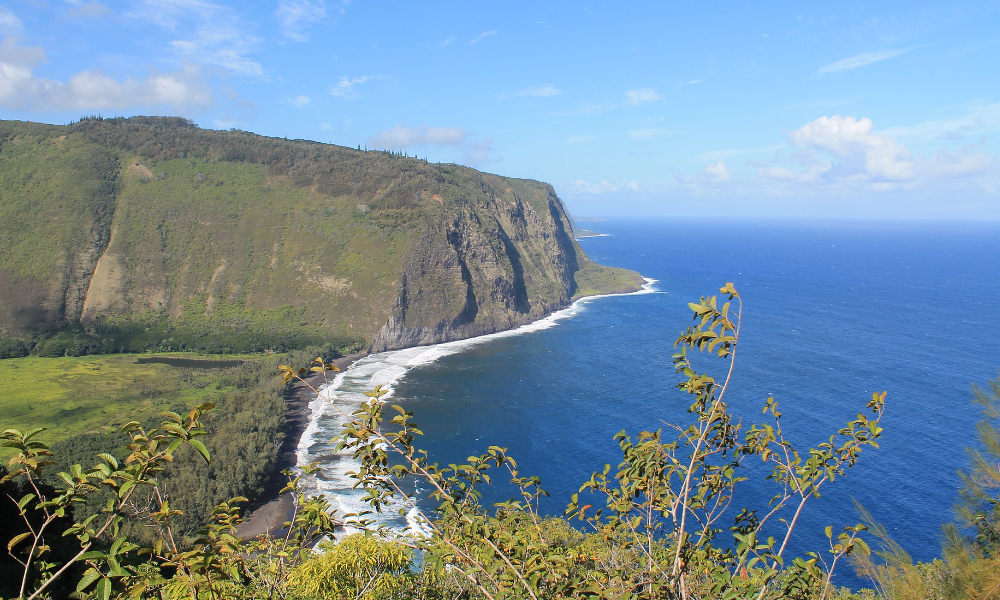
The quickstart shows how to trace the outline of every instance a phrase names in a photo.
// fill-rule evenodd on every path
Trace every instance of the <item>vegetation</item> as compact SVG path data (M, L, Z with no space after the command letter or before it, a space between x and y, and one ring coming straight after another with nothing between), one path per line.
M208 401L218 402L219 397L237 390L242 376L247 378L250 367L239 369L200 369L175 367L164 364L139 364L135 355L111 355L96 357L35 358L31 357L0 361L0 409L8 426L21 429L43 427L51 430L49 440L58 441L85 433L114 433L128 420L143 421L168 409L179 410ZM238 357L249 362L267 360L260 355Z
M358 458L357 485L366 491L370 512L338 514L322 496L306 497L293 477L284 491L296 497L296 510L283 536L244 541L234 536L241 496L217 503L205 525L191 528L170 484L174 464L193 458L204 469L241 459L206 444L209 414L228 409L205 403L182 415L171 411L157 428L131 421L122 428L124 453L99 453L93 468L66 467L54 487L46 488L44 472L51 465L52 451L37 439L39 432L4 431L4 445L15 451L5 485L16 502L23 527L9 536L10 556L21 563L12 593L32 599L56 594L56 586L69 580L79 597L238 598L805 598L849 598L851 593L830 587L830 576L850 556L864 556L888 597L900 597L889 584L913 574L941 581L942 570L890 561L876 564L862 538L863 524L830 524L827 551L796 557L786 555L787 541L801 513L833 478L846 474L866 449L877 447L885 394L874 394L863 412L818 447L800 451L784 438L777 401L769 398L764 408L768 422L748 425L730 411L724 400L739 340L739 295L729 283L720 291L731 300L720 304L714 296L691 304L696 322L679 337L673 363L691 403L692 423L666 435L663 430L616 436L622 451L622 464L596 472L573 499L564 518L538 515L537 500L545 493L538 478L522 475L505 449L494 447L460 465L438 466L418 448L419 429L404 408L384 406L381 387L352 416L340 443ZM995 557L997 498L990 493L991 459L979 461L970 476L968 515L978 528L969 539L954 530L967 564L986 574ZM777 494L767 507L731 509L734 490L746 480L749 460L766 464ZM375 526L372 511L417 509L428 535L405 535ZM491 507L480 505L481 489L495 477L509 478L521 492L518 497ZM311 370L280 367L285 382L335 369L318 358ZM433 508L404 492L404 480L417 478L429 490ZM723 365L719 380L694 367L711 356ZM345 525L359 532L309 550L320 538L337 533ZM948 558L948 582L958 582L959 558ZM156 533L145 540L127 534L138 524ZM982 401L995 412L1000 398L983 392ZM995 421L981 430L987 441L996 439ZM254 444L244 430L239 441L247 451ZM238 417L231 412L218 426ZM260 406L251 412L259 422Z
M144 351L283 352L333 340L341 345L370 343L391 317L412 328L446 329L458 322L457 338L532 320L568 302L578 287L600 293L601 287L574 281L574 273L585 264L590 282L600 281L601 270L620 287L630 272L592 265L572 238L568 215L550 187L538 182L498 177L455 165L437 165L395 154L265 137L241 131L205 131L182 119L137 117L126 119L87 118L65 127L0 120L0 357L73 356Z

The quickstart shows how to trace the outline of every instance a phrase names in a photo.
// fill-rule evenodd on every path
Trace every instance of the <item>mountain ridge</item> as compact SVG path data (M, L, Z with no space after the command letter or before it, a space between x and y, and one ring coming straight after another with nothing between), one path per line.
M240 131L206 131L181 118L134 117L113 119L87 118L66 126L0 120L0 337L41 339L67 331L108 339L139 337L156 348L184 349L215 338L250 340L259 349L326 339L350 340L376 351L457 339L509 329L552 313L581 295L637 290L642 281L636 273L593 264L575 241L570 216L550 185L377 151L365 151L314 142L270 138Z

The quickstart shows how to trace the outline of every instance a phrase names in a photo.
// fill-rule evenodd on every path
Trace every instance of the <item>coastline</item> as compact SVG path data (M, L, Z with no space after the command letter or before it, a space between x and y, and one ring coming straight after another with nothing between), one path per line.
M317 373L297 382L286 395L287 409L287 432L278 456L275 473L264 496L271 498L247 516L245 521L237 527L237 536L247 540L263 534L274 536L283 534L283 523L290 519L295 508L291 494L278 494L287 482L287 478L281 474L282 470L295 468L297 461L296 450L300 439L313 416L309 404L317 395L309 386L317 389L324 384L323 373ZM647 293L651 293L656 280L642 277L642 284L637 290L612 292L577 297L561 310L573 309L574 305L599 298ZM361 352L330 361L342 371L346 370L355 362L369 353ZM509 330L491 333L475 337L488 337L507 333L553 317L552 313L541 319Z
M283 530L283 524L291 518L294 508L293 500L291 494L278 494L288 481L281 471L295 468L297 462L296 449L299 441L311 418L310 403L315 397L315 392L309 387L318 388L325 384L324 375L332 382L330 374L334 372L312 374L303 381L296 381L286 395L286 434L278 455L274 474L268 483L265 495L269 500L253 510L237 528L236 535L244 539L251 539L263 534L274 536L279 535ZM366 356L368 352L359 352L329 361L343 373L356 361Z

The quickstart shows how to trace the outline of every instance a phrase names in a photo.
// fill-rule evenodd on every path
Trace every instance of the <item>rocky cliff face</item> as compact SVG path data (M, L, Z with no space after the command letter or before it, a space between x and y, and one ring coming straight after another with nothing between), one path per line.
M305 332L316 338L336 334L364 340L376 351L458 339L513 328L566 306L574 296L638 288L637 274L592 264L574 241L569 217L550 185L482 173L469 168L309 142L278 140L241 132L205 131L179 119L87 120L67 127L0 121L0 339L81 327L94 332L154 327L203 337L241 332L267 341Z
M537 319L567 305L575 292L574 274L578 271L578 247L573 239L571 225L562 204L548 185L534 191L530 201L521 197L503 178L483 176L481 194L458 202L416 242L401 275L398 293L389 318L373 339L371 351L380 351L453 340L509 329Z

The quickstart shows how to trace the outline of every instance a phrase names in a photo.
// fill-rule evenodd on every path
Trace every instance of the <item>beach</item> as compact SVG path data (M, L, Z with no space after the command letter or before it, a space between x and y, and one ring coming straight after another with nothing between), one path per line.
M267 502L255 509L237 529L237 535L247 540L262 534L277 535L283 530L282 525L292 517L294 505L291 493L279 494L280 490L287 484L287 477L281 471L295 468L297 460L296 449L300 439L311 418L310 403L316 396L314 389L318 390L327 381L332 381L337 372L330 371L326 373L315 373L293 384L291 390L286 393L287 411L287 425L285 438L280 449L275 473L268 485L267 495L271 498ZM364 352L349 355L329 361L341 371L347 370L355 361L368 355Z

